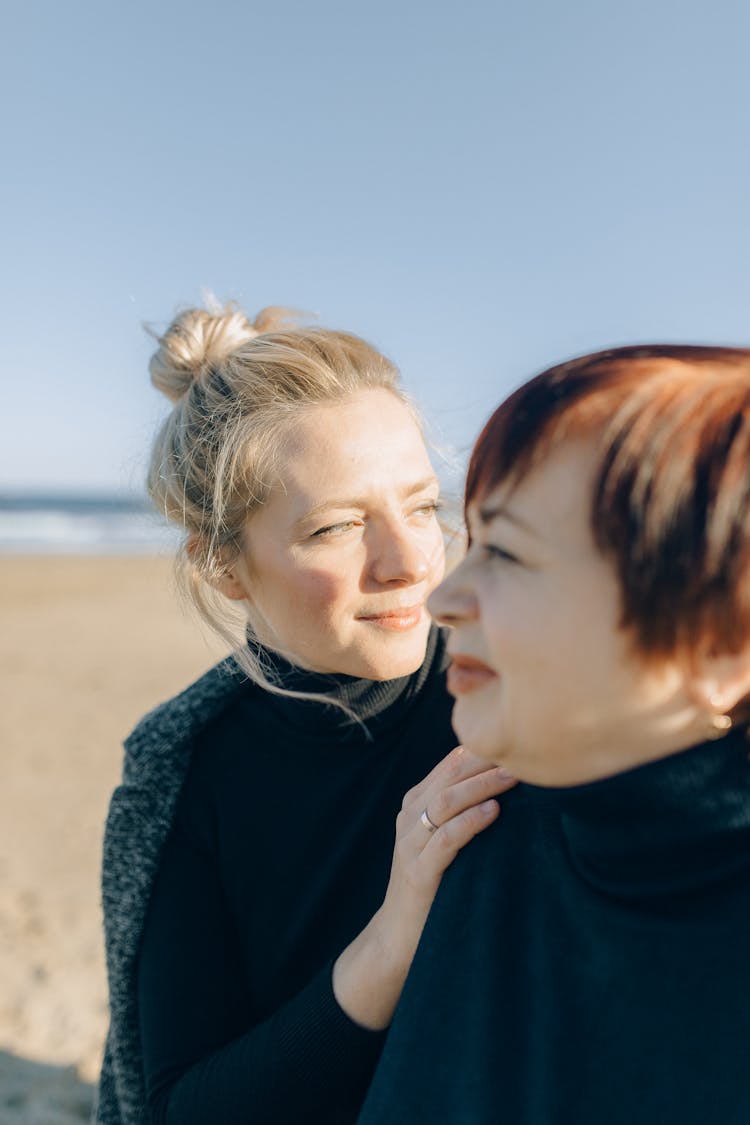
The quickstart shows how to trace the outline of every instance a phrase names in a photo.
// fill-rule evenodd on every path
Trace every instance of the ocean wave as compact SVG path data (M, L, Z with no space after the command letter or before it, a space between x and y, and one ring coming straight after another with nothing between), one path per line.
M23 500L3 498L0 502L0 553L118 554L123 553L149 553L175 549L179 535L143 503L128 501L94 501L81 498L42 501L39 497Z

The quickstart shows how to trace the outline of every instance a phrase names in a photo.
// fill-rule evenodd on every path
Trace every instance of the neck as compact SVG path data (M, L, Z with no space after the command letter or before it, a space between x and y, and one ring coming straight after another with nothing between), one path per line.
M371 738L373 734L398 721L419 692L436 660L443 659L444 642L440 630L433 625L429 632L424 662L413 673L391 680L375 681L347 675L313 672L296 666L285 657L249 637L248 642L272 684L280 690L280 694L269 693L268 703L282 713L287 721L308 731L313 728L326 738L335 733L338 738Z

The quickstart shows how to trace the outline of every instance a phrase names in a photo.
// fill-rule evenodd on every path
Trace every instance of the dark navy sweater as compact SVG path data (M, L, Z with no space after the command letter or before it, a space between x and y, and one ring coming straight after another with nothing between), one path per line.
M248 685L198 736L150 899L137 967L138 1005L145 1082L151 1119L160 1125L231 1125L235 1122L344 1125L355 1120L386 1035L356 1026L338 1006L331 988L332 963L381 905L389 874L397 814L403 797L455 744L444 678L446 660L442 635L432 629L425 666L412 676L385 683L303 674L276 660L285 687L334 694L356 713L364 725L350 722L335 708L276 697Z
M444 877L385 1045L359 1125L673 1125L748 1125L750 1121L750 769L747 738L738 732L611 778L565 790L521 786L504 798L502 832L496 824L466 847Z

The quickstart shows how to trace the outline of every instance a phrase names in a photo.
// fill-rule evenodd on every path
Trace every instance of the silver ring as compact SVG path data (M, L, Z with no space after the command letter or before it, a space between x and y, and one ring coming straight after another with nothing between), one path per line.
M420 816L420 821L430 834L434 833L438 828L439 826L433 822L429 816L427 809L425 808Z

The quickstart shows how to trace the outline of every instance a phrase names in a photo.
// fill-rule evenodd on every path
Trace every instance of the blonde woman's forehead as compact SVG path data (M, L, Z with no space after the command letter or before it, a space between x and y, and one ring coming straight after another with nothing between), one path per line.
M379 433L392 429L421 433L413 411L397 394L386 388L377 387L365 389L337 400L317 403L298 410L290 421L282 440L282 447L292 450L300 446L330 439L343 443L354 430L359 438L366 437L368 432Z
M400 463L430 465L429 455L419 427L409 408L389 392L379 390L366 392L352 399L302 412L287 429L279 445L276 461L279 478L305 480L311 473L315 479L323 479L327 474L368 472L378 467L389 473L396 471Z

